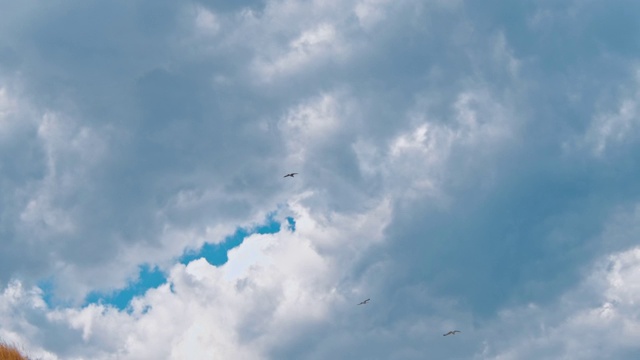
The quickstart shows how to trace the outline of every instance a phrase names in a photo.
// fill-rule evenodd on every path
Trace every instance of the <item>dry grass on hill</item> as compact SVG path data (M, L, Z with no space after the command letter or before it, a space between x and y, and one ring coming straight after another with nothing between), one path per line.
M1 343L0 344L0 360L28 360L28 358L22 355L18 350L18 349L13 346L7 344Z

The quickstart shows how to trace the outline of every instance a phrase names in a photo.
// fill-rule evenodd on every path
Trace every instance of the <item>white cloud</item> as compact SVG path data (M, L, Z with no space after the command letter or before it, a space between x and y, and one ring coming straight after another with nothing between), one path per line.
M386 193L395 195L404 194L408 199L426 194L433 199L439 199L443 206L447 201L447 195L442 188L443 182L451 181L450 177L461 171L476 171L473 161L487 166L495 154L512 145L520 135L521 120L514 116L514 110L509 108L508 100L498 98L485 88L471 88L461 91L448 105L451 109L448 119L441 119L431 109L429 94L420 96L406 115L413 127L389 139L386 147L377 146L361 137L353 146L359 161L360 168L370 176L382 176L385 181ZM470 158L461 164L451 159L461 153L469 154Z
M319 339L327 349L311 348L305 358L317 358L364 340L353 338L352 327L329 330L338 317L349 317L351 321L361 322L359 311L388 311L383 309L365 310L353 304L366 295L364 286L373 279L363 278L351 292L338 285L351 262L319 250L303 234L319 235L315 230L320 224L300 213L302 222L298 224L302 234L285 231L272 235L253 235L239 248L231 252L229 263L217 269L202 259L173 267L168 283L133 300L130 313L95 304L81 309L48 309L41 299L42 292L37 289L27 291L16 281L5 289L0 302L3 318L8 319L1 334L4 339L23 344L30 353L46 359L73 358L111 359L115 356L122 359L185 358L203 359L213 357L232 359L269 359L274 349L297 339L314 326L322 326L328 332L339 331L340 343L325 334ZM636 305L640 289L636 284L640 281L640 248L633 248L603 258L577 287L567 292L552 305L531 305L502 310L497 319L471 329L468 321L443 318L446 306L440 305L441 316L425 314L393 323L393 330L377 325L362 336L387 344L394 357L418 358L426 350L424 342L431 343L440 336L439 329L463 328L462 337L475 346L477 359L579 358L590 359L613 357L626 351L638 351L637 338L640 334L640 314ZM38 338L53 325L64 326L56 330L68 332L72 342L66 346L69 356L60 357L32 344L28 338ZM352 247L340 248L350 254L362 252L370 243L362 242ZM23 317L26 312L45 314L45 324L33 323L39 316ZM262 259L244 257L254 248ZM320 236L330 242L338 242L330 232ZM422 296L419 291L405 294L417 300ZM358 235L357 231L342 237L340 242ZM371 306L380 307L381 298L374 298ZM438 299L428 298L419 301L433 302ZM416 348L415 341L424 343ZM367 227L353 226L363 231Z
M384 0L364 0L356 3L355 6L354 11L356 15L361 26L367 29L372 27L379 22L383 20L386 16L386 7L392 1Z
M637 98L640 93L640 73L636 68L634 80L628 84L615 86L615 90L619 96L612 97L607 95L597 105L596 112L591 115L587 126L583 133L577 134L563 142L562 146L565 154L576 154L586 150L594 157L598 159L605 159L615 154L617 149L625 149L629 146L637 143L640 119L639 106ZM580 101L579 94L571 94L572 101Z
M254 66L260 81L271 81L274 77L298 73L303 69L308 71L311 64L321 64L328 61L335 61L348 56L348 47L344 45L334 25L327 23L320 23L311 28L303 30L298 36L289 42L286 50L279 50L275 54L266 56L257 60Z
M306 100L300 104L291 108L279 122L278 127L282 134L289 153L288 162L294 166L299 166L308 160L309 152L317 152L317 148L330 141L342 131L349 128L353 123L358 121L348 94L343 91L338 91L327 92Z
M201 6L196 6L195 11L195 25L198 31L201 31L203 34L211 36L212 35L216 35L220 29L221 25L215 14L207 9Z
M510 49L506 39L504 33L500 32L496 37L494 44L493 54L495 63L499 66L506 66L509 72L512 77L517 77L522 66L522 61L515 56L512 49Z
M633 89L616 104L617 109L595 115L581 142L590 148L594 155L600 157L605 155L608 148L618 146L626 142L636 140L640 121L640 114L638 110L640 106L637 99L640 94L638 87L640 87L640 72L637 71L636 78L635 89Z
M23 95L20 93L19 86L6 86L0 83L0 145L5 146L16 142L36 127L38 122L38 117L32 109L32 104L25 100Z
M640 287L636 286L640 278L640 249L638 247L610 255L599 261L596 266L578 287L565 293L558 302L549 306L539 306L532 304L526 307L502 311L498 320L492 325L495 329L487 333L487 341L499 344L493 348L488 344L484 355L477 357L487 359L590 359L617 358L640 352L637 339L640 334L640 312L637 306L637 300L640 296ZM504 338L498 341L498 337Z
M560 10L457 1L317 0L241 1L230 6L206 0L185 4L142 1L128 7L108 2L77 6L71 0L48 12L39 7L0 14L0 72L8 78L0 87L0 236L0 279L9 282L1 300L2 335L50 358L78 359L213 358L422 358L426 352L442 357L467 358L486 345L483 357L516 356L531 350L543 357L576 347L581 335L614 336L602 324L626 326L626 335L612 342L611 351L628 349L637 321L623 322L623 314L634 316L636 256L629 252L613 255L611 265L594 272L578 290L565 290L568 275L591 264L592 257L628 248L634 227L619 233L618 224L634 223L637 214L622 214L609 224L602 215L625 210L637 192L636 176L616 174L617 187L599 177L604 163L582 153L584 149L603 157L636 142L637 86L618 87L618 74L593 72L635 62L635 57L621 52L613 56L574 36L575 20L602 21L587 5L575 16L560 3ZM298 229L271 235L253 235L229 253L229 262L218 269L201 259L182 266L174 259L207 243L219 243L236 230L261 223L276 209L277 221L293 215ZM88 292L122 288L146 262L169 273L169 283L136 298L128 312L101 305L75 306ZM77 301L47 309L38 290L25 290L43 279L51 279L58 297ZM536 294L549 301L526 307L530 283L548 283ZM442 342L441 330L462 327L464 336ZM610 168L622 168L632 156L621 151ZM558 155L562 143L573 149L571 162ZM601 93L584 84L584 78L605 85ZM582 303L581 290L600 303ZM281 178L289 170L301 173L296 179ZM356 308L355 304L369 296L373 303ZM575 93L569 106L561 100ZM20 79L22 90L9 87ZM610 236L595 236L602 227ZM518 333L521 322L531 326Z
M345 273L349 271L354 257L381 239L381 232L388 214L385 203L365 215L354 218L337 215L319 222L310 215L307 209L298 204L291 204L297 220L295 233L285 229L276 234L248 236L242 245L229 253L229 262L218 268L209 264L203 259L193 261L187 265L175 265L171 270L167 284L148 291L144 296L133 299L130 313L101 305L93 304L83 308L47 309L41 299L39 290L25 292L19 283L13 283L5 291L2 317L16 321L6 324L6 332L26 326L33 328L28 337L39 337L38 323L30 323L30 318L21 318L19 309L44 313L46 322L65 326L71 340L63 346L79 358L108 359L114 356L125 359L148 359L165 358L180 359L184 358L203 359L213 356L229 359L262 359L284 341L293 340L307 327L328 322L336 308L349 307L365 293L354 294L339 286ZM26 337L18 337L18 341L30 349L32 345ZM357 291L365 291L360 285ZM80 332L75 337L73 330Z
M5 342L11 344L15 344L20 348L28 349L27 355L45 360L55 360L59 358L56 355L38 346L33 340L40 329L37 324L29 323L26 319L30 314L46 311L46 305L42 299L42 290L35 288L29 290L25 289L19 281L12 281L5 287L0 295L0 313L3 320L3 326L0 330L0 339Z

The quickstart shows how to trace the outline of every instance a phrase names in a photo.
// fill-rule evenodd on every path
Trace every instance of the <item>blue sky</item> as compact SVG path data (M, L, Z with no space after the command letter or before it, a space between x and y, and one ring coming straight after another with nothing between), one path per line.
M97 292L89 293L85 299L86 305L95 303L111 305L121 310L126 310L133 298L139 296L143 296L147 290L155 288L167 283L167 278L161 269L145 264L139 267L139 272L136 278L130 280L126 287L108 292ZM206 243L196 250L188 251L180 257L179 262L183 264L187 264L194 260L203 258L210 264L216 266L223 266L228 260L228 252L241 244L246 237L252 234L273 234L280 231L281 224L269 217L264 224L252 229L238 228L234 234L226 238L221 243ZM43 290L48 306L56 306L48 296L51 292L50 284L38 285ZM295 220L290 217L286 217L286 225L289 230L295 231Z
M640 102L638 1L591 2L585 1L299 0L54 2L0 0L0 339L19 344L40 359L376 359L561 359L638 358L640 256L636 235L640 227ZM453 338L440 336L451 329L463 330ZM370 297L368 306L354 305Z

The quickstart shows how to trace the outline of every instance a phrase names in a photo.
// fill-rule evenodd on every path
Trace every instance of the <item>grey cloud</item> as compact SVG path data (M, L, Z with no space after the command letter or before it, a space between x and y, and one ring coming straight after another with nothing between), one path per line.
M170 51L176 51L176 36L188 36L183 8L166 3L80 5L69 2L49 11L32 4L21 11L24 27L13 26L4 38L10 46L6 52L22 59L18 66L10 60L5 70L8 75L14 74L24 91L9 95L23 97L23 106L32 108L28 114L36 127L11 135L25 139L16 144L8 140L2 144L18 156L7 156L3 164L6 193L14 193L17 188L23 195L13 207L4 207L3 214L7 245L14 244L7 250L5 282L19 266L36 278L53 272L59 261L82 267L107 267L129 242L160 246L161 227L155 209L171 206L173 197L181 191L191 189L202 192L218 183L218 193L190 212L165 211L169 220L188 226L199 226L214 219L242 222L246 215L256 213L256 207L248 200L256 197L275 205L264 192L276 193L280 187L275 181L256 181L280 166L273 161L278 155L277 133L257 132L247 124L263 116L257 105L264 100L241 97L228 92L242 89L215 89L211 82L215 69L229 65L229 60L203 66ZM29 193L40 193L39 211L66 217L76 226L74 232L61 235L48 232L37 233L27 228L20 229L20 215L28 204ZM49 109L62 119L50 130L63 132L66 139L53 139L55 169L46 167L46 145L37 136L37 124ZM103 146L108 156L81 165L78 160L88 149L68 149L68 143L80 138L87 132L93 135L91 147ZM10 259L30 259L19 265ZM27 243L35 244L32 250L25 252ZM233 188L245 183L241 193Z
M121 286L141 262L167 262L186 247L197 247L210 236L209 227L231 228L245 224L309 191L314 193L299 201L320 220L365 213L384 200L392 204L384 241L365 247L347 261L338 248L314 243L321 255L342 260L346 269L337 286L342 295L370 281L368 288L388 310L353 323L300 323L300 332L266 350L274 358L304 356L311 337L320 339L308 358L339 354L419 358L426 347L420 341L431 329L403 330L413 318L432 319L439 328L457 323L483 328L502 308L530 303L550 304L580 279L581 269L600 255L629 247L628 239L611 244L600 238L613 214L633 206L637 198L637 132L630 131L624 142L613 141L602 159L578 145L600 115L617 114L621 99L632 99L637 93L634 36L635 25L627 16L638 6L629 1L610 6L565 1L559 3L385 2L313 2L309 4L249 1L237 3L200 2L182 6L168 2L86 4L68 1L54 7L28 3L11 5L14 16L2 15L0 42L1 85L19 106L6 116L29 120L0 141L1 185L2 282L18 276L34 281L53 274L72 281L66 291L80 297L87 291ZM211 11L218 25L199 34L193 21L199 5ZM453 349L428 340L440 353L463 358L482 342L475 336L470 344ZM40 130L47 116L56 118L49 139ZM293 170L302 174L293 181L283 182L280 175ZM612 15L621 20L608 27Z

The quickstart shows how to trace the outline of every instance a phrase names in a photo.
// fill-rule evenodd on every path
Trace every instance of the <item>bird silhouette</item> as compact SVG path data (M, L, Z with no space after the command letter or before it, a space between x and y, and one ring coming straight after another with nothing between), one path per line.
M443 334L443 336L454 335L457 333L458 333L462 332L458 330L455 330L451 331L447 332L449 333Z
M286 178L287 177L292 177L292 178L299 173L290 173L288 175L287 173L284 177Z
M357 304L358 305L363 305L367 304L370 300L371 299L367 299Z

